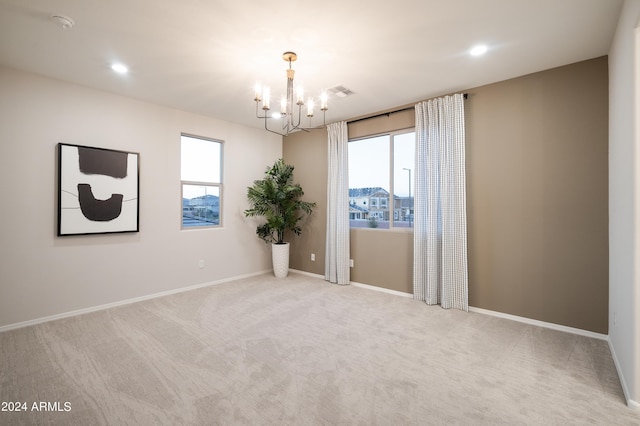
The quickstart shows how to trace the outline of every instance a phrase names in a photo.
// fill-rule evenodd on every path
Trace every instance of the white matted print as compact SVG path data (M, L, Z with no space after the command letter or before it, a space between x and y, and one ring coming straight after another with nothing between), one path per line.
M140 155L136 153L60 143L58 147L58 165L59 169L58 190L58 236L131 232L137 232L139 228L139 167Z

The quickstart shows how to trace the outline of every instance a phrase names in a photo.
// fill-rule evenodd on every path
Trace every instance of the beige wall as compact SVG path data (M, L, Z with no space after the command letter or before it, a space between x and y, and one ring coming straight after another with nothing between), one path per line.
M0 327L190 286L270 270L270 249L256 237L254 221L245 219L242 212L246 207L246 187L262 176L266 166L282 155L281 137L241 126L0 67L0 192L2 211L0 225ZM128 234L56 237L56 146L59 142L140 152L140 232ZM222 228L205 230L180 230L180 132L224 140L224 159ZM200 269L197 262L205 260L205 267Z
M466 103L469 269L469 301L472 306L607 334L608 275L607 196L607 103L607 57L595 59L469 90L469 98ZM411 293L412 234L365 229L351 230L351 255L355 263L351 277L353 281ZM318 177L318 163L326 161L326 152L321 160L317 154L306 156L298 151L301 140L314 146L314 153L320 153L327 140L302 134L296 138L285 138L283 148L284 159L289 161L294 151L297 176L300 181L308 179L307 170ZM324 250L324 235L313 234L297 247L298 252L306 252L307 246ZM302 262L292 261L292 267L313 272L321 268L308 269ZM326 191L318 201L321 209L326 209Z
M317 274L324 275L325 243L324 237L326 232L327 156L327 131L323 129L307 133L299 132L284 138L283 156L287 163L294 165L294 180L301 185L305 193L303 200L311 202L317 202L317 206L312 214L302 221L302 235L292 238L290 234L287 239L291 242L290 267L300 270ZM311 254L315 254L315 261L311 261Z
M354 266L351 270L351 280L358 283L362 283L407 293L413 293L412 284L413 244L413 232L387 232L375 229L354 229L350 231L351 257L354 261Z
M607 334L608 278L608 169L607 165L608 97L607 57L596 59L470 90L466 104L469 266L469 303L473 306Z

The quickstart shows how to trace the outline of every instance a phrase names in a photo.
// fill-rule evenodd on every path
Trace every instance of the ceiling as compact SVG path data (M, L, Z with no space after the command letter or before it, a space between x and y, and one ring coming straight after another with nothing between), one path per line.
M264 124L255 118L254 85L257 80L272 87L272 108L285 88L285 64L281 53L292 49L299 57L293 64L297 82L303 83L307 95L340 85L355 93L345 98L330 97L327 122L359 117L426 99L608 54L623 0L389 0L313 1L275 0L263 2L241 0L0 0L0 64L101 90L258 128ZM71 29L62 29L51 20L51 15L66 15L76 22ZM476 44L485 44L489 51L481 57L469 56L469 50ZM130 72L121 76L110 69L112 62L127 64Z

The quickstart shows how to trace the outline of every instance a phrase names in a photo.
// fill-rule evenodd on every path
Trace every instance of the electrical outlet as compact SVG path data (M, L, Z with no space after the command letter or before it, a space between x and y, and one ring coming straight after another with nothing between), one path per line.
M311 253L311 261L315 261L316 260L315 257L315 253Z
M354 267L354 260L352 259L350 259L349 263L350 261L350 267Z
M200 269L203 269L205 267L205 263L203 259L201 259L198 264Z
M617 325L617 315L615 311L613 314L613 326L616 327Z

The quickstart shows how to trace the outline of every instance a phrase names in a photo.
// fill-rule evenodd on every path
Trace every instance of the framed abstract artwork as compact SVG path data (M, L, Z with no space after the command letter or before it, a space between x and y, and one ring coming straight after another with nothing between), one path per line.
M58 236L135 232L139 232L139 169L140 157L138 153L58 143Z

